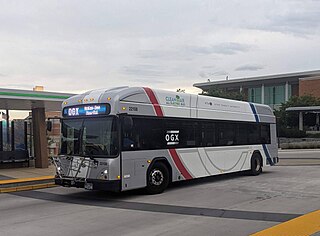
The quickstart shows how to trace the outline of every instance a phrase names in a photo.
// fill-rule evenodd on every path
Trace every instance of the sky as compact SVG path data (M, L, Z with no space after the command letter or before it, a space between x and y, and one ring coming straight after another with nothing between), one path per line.
M115 0L111 1L85 0L51 1L45 0L29 1L0 0L0 88L32 89L36 85L43 85L47 91L56 91L78 93L93 89L120 86L145 86L170 90L183 89L187 92L196 93L200 91L193 87L193 83L218 80L255 76L320 69L320 0L254 0L238 1L215 0L209 1L193 0Z

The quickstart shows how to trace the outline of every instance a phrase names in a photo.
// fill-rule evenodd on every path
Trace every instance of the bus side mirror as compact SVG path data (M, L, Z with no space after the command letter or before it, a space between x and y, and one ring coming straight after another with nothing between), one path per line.
M46 122L47 127L47 131L52 131L52 120L51 122L50 120Z
M132 117L125 116L123 120L123 128L125 132L128 132L132 129L133 125L133 121Z

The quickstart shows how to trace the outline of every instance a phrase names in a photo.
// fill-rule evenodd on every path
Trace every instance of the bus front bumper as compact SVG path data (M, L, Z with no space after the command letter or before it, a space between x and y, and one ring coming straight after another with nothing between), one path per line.
M99 190L108 191L119 192L121 184L120 180L107 180L89 179L83 180L85 179L78 179L63 177L64 178L56 177L55 178L55 183L56 185L60 185L65 187L69 187L84 188L88 190Z

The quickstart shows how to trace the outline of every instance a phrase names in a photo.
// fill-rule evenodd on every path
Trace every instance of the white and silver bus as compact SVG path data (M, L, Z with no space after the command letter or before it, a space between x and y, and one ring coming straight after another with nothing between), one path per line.
M62 107L62 134L60 155L53 160L58 171L54 181L58 185L96 190L123 191L145 187L148 193L160 193L164 191L170 182L179 181L241 171L248 171L254 175L260 174L263 166L272 165L278 162L278 158L275 117L269 106L206 96L178 93L141 87L117 87L119 88L95 90L79 95L74 96L64 101Z

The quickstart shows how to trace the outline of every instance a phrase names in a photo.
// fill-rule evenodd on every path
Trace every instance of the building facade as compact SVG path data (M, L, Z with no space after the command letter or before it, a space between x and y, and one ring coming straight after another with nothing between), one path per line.
M206 91L207 91L211 88L225 89L227 91L239 91L244 93L247 98L247 101L252 102L266 104L275 109L276 109L283 103L287 101L292 96L312 95L316 97L320 97L320 69L315 71L309 71L293 73L282 74L254 77L216 81L200 83L195 83L194 86Z

